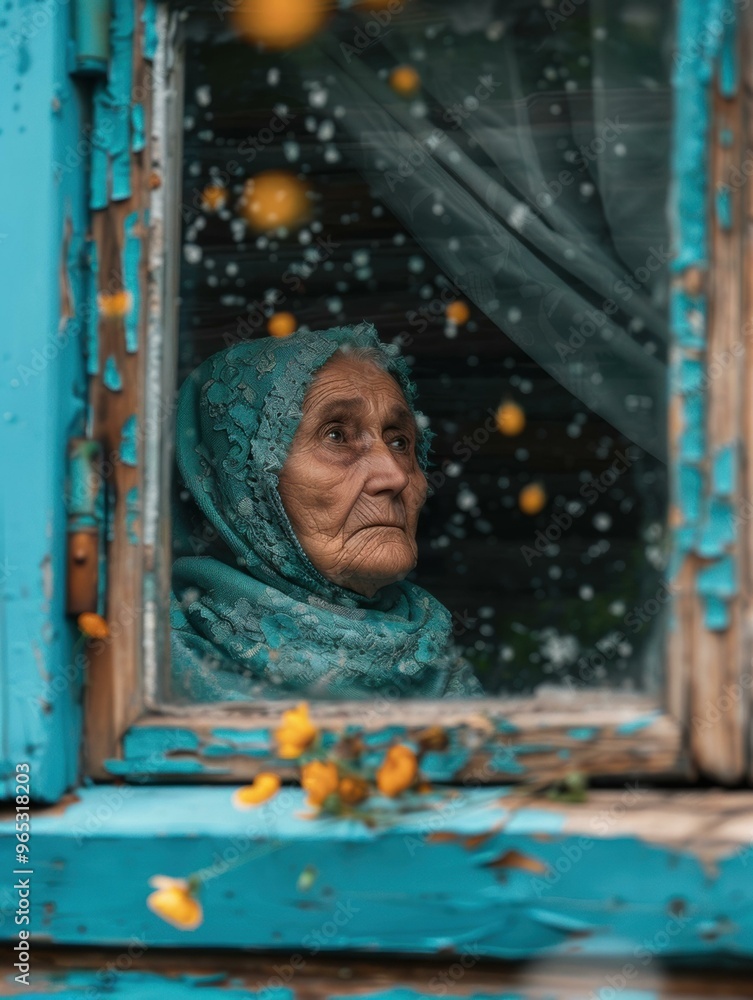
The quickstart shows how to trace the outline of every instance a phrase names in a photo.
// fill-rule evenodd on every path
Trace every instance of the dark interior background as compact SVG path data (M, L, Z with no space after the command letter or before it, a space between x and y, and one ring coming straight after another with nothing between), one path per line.
M660 592L665 555L666 467L646 452L592 504L578 494L584 483L601 477L630 442L555 381L471 303L471 320L455 332L446 324L445 303L455 297L451 278L440 272L349 163L349 139L337 137L336 94L325 108L313 107L290 55L256 51L194 10L187 24L185 80L179 363L176 386L200 362L237 336L266 336L266 317L279 309L294 313L300 327L321 328L366 320L374 322L383 340L401 343L419 384L419 402L436 434L433 460L445 479L427 505L420 525L420 562L412 577L453 611L457 639L489 692L527 692L544 682L646 689L657 682L664 617L650 616L637 628L635 610ZM546 109L568 87L571 112L593 117L588 56L591 10L585 2L571 18L567 31L552 32L543 6L503 3L493 7L514 34L526 72L533 127L548 128ZM315 193L313 221L298 233L259 236L248 230L235 208L244 181L260 170L283 168L309 180ZM426 23L426 59L475 60L474 32L454 29L447 5L431 3L411 7L412 25ZM458 449L503 401L513 401L525 411L525 431L511 438L494 431L467 461L458 461ZM636 77L654 74L647 96L667 87L655 37L627 22L626 40L636 51ZM586 214L594 210L593 166L553 133L563 168L574 173L573 197ZM525 551L562 511L569 511L574 523L544 554L526 558ZM251 160L237 151L244 139L260 135L283 105L290 122L270 143L259 142ZM548 501L535 517L520 511L519 492L533 481L543 486ZM209 185L227 192L225 207L207 211L203 193ZM352 38L354 12L343 11L328 29ZM387 55L376 45L364 58L389 66ZM427 113L448 129L443 108L429 106ZM469 3L483 29L482 3ZM651 177L660 197L667 177ZM270 293L277 288L285 297L273 307Z

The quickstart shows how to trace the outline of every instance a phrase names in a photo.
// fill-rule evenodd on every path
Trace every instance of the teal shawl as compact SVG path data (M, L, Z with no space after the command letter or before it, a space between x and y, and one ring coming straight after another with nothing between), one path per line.
M277 492L278 477L302 414L303 399L315 373L341 345L377 347L384 355L386 366L399 383L414 414L415 389L406 363L392 346L381 343L372 325L354 327L298 332L286 338L268 338L240 342L208 358L186 379L177 397L176 460L182 482L204 527L189 529L184 504L173 501L176 540L184 546L216 538L227 555L185 555L174 560L171 611L172 693L177 699L195 701L239 700L299 696L323 698L467 696L483 693L469 666L451 645L451 614L420 586L404 581L383 587L371 599L342 587L322 576L303 552ZM430 433L419 426L417 457L423 470L427 467Z

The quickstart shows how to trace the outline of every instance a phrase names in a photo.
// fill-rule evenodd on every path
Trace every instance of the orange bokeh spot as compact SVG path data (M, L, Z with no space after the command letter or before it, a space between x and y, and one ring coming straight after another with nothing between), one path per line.
M458 326L464 325L470 319L470 310L466 302L461 300L457 300L448 304L446 308L446 318Z
M547 495L541 484L533 482L527 485L521 490L518 499L519 506L522 512L528 515L534 515L540 512L547 502Z
M269 334L274 337L286 337L292 334L297 329L297 321L295 316L289 312L280 312L272 314L267 323L267 329Z
M265 171L246 181L239 205L239 211L249 226L259 232L263 232L280 227L293 228L303 225L310 218L312 206L308 196L309 186L288 171L270 170Z
M499 406L496 412L496 421L498 430L504 435L509 436L514 436L522 432L526 424L526 417L522 408L514 402L506 402Z
M323 26L334 9L334 0L242 0L232 14L233 27L245 41L257 43L270 50L284 50L296 47L311 39Z
M125 317L131 311L132 305L132 298L131 293L125 290L113 292L100 292L98 296L98 306L100 315L105 318L110 319L116 319Z
M220 210L225 206L227 199L227 191L223 186L215 185L208 185L203 189L201 197L201 206L204 211L213 212Z
M412 66L407 65L403 65L394 68L389 75L389 83L393 90L401 96L406 97L410 97L416 94L420 88L421 82L419 74Z

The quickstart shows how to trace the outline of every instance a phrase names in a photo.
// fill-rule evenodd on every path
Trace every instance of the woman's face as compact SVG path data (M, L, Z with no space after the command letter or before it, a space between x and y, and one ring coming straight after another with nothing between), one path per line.
M305 397L301 419L279 479L279 493L299 541L312 563L326 578L352 591L371 596L381 587L404 578L417 562L416 530L418 517L426 498L427 483L415 457L417 427L400 388L392 376L372 363L337 354L318 371Z

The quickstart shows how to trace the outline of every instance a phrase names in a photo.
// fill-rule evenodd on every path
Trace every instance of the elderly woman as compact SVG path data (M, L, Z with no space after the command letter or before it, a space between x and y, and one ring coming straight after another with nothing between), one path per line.
M171 617L173 694L200 701L242 700L299 695L322 698L467 696L483 693L468 664L451 645L451 615L431 594L404 579L417 563L416 526L428 490L425 475L430 437L413 405L415 391L405 361L379 340L372 325L297 333L285 339L269 338L239 343L208 358L184 383L178 399L176 457L184 486L227 548L228 559L187 555L174 561Z

